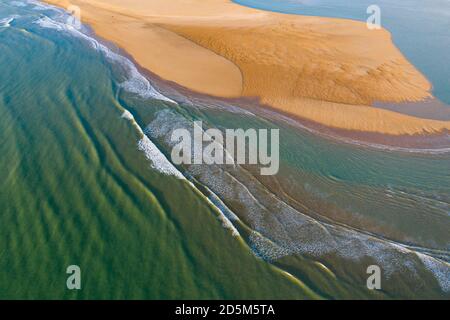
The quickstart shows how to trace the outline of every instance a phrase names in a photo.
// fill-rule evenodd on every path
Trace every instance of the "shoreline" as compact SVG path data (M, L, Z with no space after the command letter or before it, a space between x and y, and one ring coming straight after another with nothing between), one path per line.
M93 29L89 26L93 36L111 49L117 50L119 54L127 58L135 65L139 72L147 78L155 89L165 96L173 97L176 96L175 100L180 97L196 102L202 105L216 105L220 104L222 108L238 108L243 112L249 111L269 120L284 122L301 130L305 130L320 137L340 143L344 143L355 146L392 151L396 151L419 154L437 154L450 153L450 130L445 130L439 133L391 135L383 133L358 131L331 127L297 116L282 111L269 105L263 105L258 98L251 97L226 98L209 95L191 90L175 82L162 78L153 72L139 65L132 55L131 55L124 49L116 45L108 40L98 36ZM414 103L418 105L429 102L428 101ZM394 104L395 107L400 104ZM176 103L184 103L179 101Z
M420 154L435 154L450 153L450 130L446 130L440 133L395 135L373 132L365 132L331 127L281 111L268 105L264 105L256 98L221 98L208 95L193 91L171 81L163 79L157 75L137 64L133 57L126 52L119 48L123 54L134 63L135 63L141 73L150 80L153 86L160 92L165 95L172 96L173 94L180 95L203 105L215 105L219 104L225 107L238 107L242 112L249 111L270 120L285 122L301 130L305 130L326 139L355 146L366 147L385 150L396 151Z
M217 99L227 101L237 101L241 102L252 101L258 101L258 107L262 106L270 110L274 110L280 114L287 115L292 119L300 119L304 122L315 124L322 129L338 132L346 132L346 136L381 136L385 135L390 136L396 136L400 138L404 136L411 136L414 138L418 136L427 136L431 133L433 136L446 135L450 126L450 121L442 121L431 119L425 119L407 115L389 110L362 104L353 104L356 102L350 99L350 103L346 103L300 97L285 95L282 87L281 92L265 95L258 95L257 89L254 94L247 94L250 92L245 92L247 83L246 74L250 73L243 70L242 66L238 66L239 74L242 78L243 84L242 94L236 94L240 85L238 78L234 69L230 78L224 77L226 83L234 83L231 89L227 88L229 94L223 94L217 95L214 91L210 92L204 92L195 88L186 87L182 81L177 81L166 77L157 70L150 68L144 63L134 54L133 50L128 50L127 46L116 39L111 39L101 26L99 26L102 22L95 22L92 24L89 20L95 20L97 15L94 14L94 18L83 19L83 14L81 19L90 26L97 36L108 41L113 43L131 56L136 65L145 70L172 84L176 84L183 87L189 91L194 92ZM132 21L125 21L124 25L128 27L131 25L130 30L124 30L124 32L134 32L135 28L147 30L148 24L159 26L163 25L165 29L170 31L192 42L189 45L197 43L202 51L207 49L212 52L215 56L207 56L215 63L219 61L219 64L225 62L221 59L217 60L216 55L228 61L220 52L215 52L206 45L202 43L203 39L189 39L199 30L202 32L206 29L210 28L208 12L204 16L200 17L194 17L195 23L192 21L192 17L188 16L188 22L184 21L181 22L176 19L175 24L172 20L175 18L169 17L171 21L162 23L158 17L154 23L149 22L142 18L145 23L144 28L140 23L139 18L133 16ZM414 77L418 77L418 83L424 88L417 90L417 83L413 83L413 88L420 93L413 99L420 101L432 98L429 92L431 86L423 76L411 65L408 70ZM340 26L346 33L345 28L347 21L342 19L310 17L307 20L314 25L318 23L326 24L327 23L340 23ZM83 13L92 3L105 5L101 1L81 0L70 1L81 6ZM232 19L233 24L238 24L239 31L248 28L246 19L243 26L240 26L242 17L231 16L226 19L219 24L223 23L228 24L227 19ZM258 20L263 20L263 26L266 24L265 17L272 14L262 13L262 15L258 15L256 19L256 24L251 27L257 29L261 27L261 22ZM386 32L382 37L388 37L390 42L388 46L397 59L399 51L394 47L390 38L390 34ZM46 2L56 5L63 6L69 3L67 0L46 0ZM234 6L242 7L240 5L223 0L209 0L215 4L221 4L225 3ZM312 88L312 91L320 91L321 87L321 83L329 81L328 77L324 77L317 88ZM295 18L291 17L286 20L302 20L304 16L295 16ZM206 36L215 39L219 36L206 32ZM203 66L203 60L198 61L198 55L192 58ZM256 72L264 79L264 72L257 70ZM263 82L261 89L267 90L267 85ZM400 93L398 97L399 101L393 102L399 102L403 99ZM139 1L134 0L133 3L139 6ZM282 80L279 87L285 86L285 84ZM129 13L122 14L128 19ZM113 16L121 14L115 11ZM311 81L315 77L311 77L306 80ZM261 83L256 83L256 87L261 86ZM236 65L236 61L231 61L232 64ZM183 50L178 49L178 55ZM248 9L244 7L243 11L246 12ZM345 76L346 72L339 73ZM353 23L360 25L359 21ZM96 10L104 10L95 7ZM193 28L195 32L189 32ZM233 44L233 38L229 41ZM326 60L320 62L329 63ZM350 61L348 68L352 66ZM201 69L197 65L195 69ZM380 138L374 139L380 142ZM188 77L187 80L194 82ZM387 78L388 82L393 79ZM137 26L133 25L136 23L140 24ZM312 35L314 41L316 36ZM227 63L225 70L229 67ZM268 81L270 86L274 85ZM160 64L163 64L168 61L164 61ZM217 25L217 20L213 22ZM325 46L322 50L327 50ZM323 75L319 74L319 79ZM344 85L343 90L347 90ZM231 77L234 80L230 82ZM390 139L381 139L385 141ZM199 38L203 37L202 33ZM277 78L272 81L276 82ZM145 32L142 36L146 36ZM288 78L286 82L290 82ZM388 101L382 103L390 103ZM177 6L177 3L172 6ZM349 58L345 55L344 58ZM174 69L178 68L175 65ZM355 71L360 73L360 70ZM251 91L255 88L250 88ZM294 24L297 22L290 22Z

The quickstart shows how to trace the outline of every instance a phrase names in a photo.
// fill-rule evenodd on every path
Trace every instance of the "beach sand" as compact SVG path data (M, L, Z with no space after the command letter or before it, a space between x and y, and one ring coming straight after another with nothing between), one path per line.
M450 122L420 118L374 107L374 103L416 102L432 98L430 83L401 53L393 44L390 33L385 30L369 30L365 23L350 20L281 14L243 7L226 0L127 0L46 0L46 2L66 8L72 4L80 7L82 21L91 25L97 35L114 43L132 55L139 65L166 80L172 81L193 91L217 97L232 98L258 98L261 104L296 117L334 128L395 135L435 133L450 129Z

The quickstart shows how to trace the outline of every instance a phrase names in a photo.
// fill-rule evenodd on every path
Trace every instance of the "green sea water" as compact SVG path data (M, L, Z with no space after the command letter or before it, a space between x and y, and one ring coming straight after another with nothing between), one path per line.
M137 147L140 136L132 124L121 117L123 109L116 97L118 88L110 62L86 41L56 29L43 28L35 22L47 15L59 16L60 12L35 9L34 3L18 8L2 0L0 4L0 18L18 15L7 27L0 27L0 129L1 133L0 155L0 298L56 299L63 298L103 299L180 298L299 298L313 296L308 290L293 282L269 264L255 257L243 242L232 237L218 219L216 210L185 182L152 169L149 162ZM73 292L66 289L66 267L73 264L80 265L82 272L82 290ZM149 99L145 101L148 108L170 108L171 104Z
M0 298L87 299L194 299L221 298L230 299L269 298L276 299L361 298L450 298L450 155L447 150L398 150L344 142L320 135L276 114L246 110L220 102L186 96L172 89L150 84L135 66L115 48L97 41L85 25L80 31L67 24L68 15L64 11L32 1L0 1ZM175 167L168 160L172 144L169 137L174 129L191 126L194 120L203 120L205 127L230 128L280 128L281 167L278 176L262 178L252 166L232 167L199 165ZM367 265L378 264L383 269L382 291L372 291L366 288ZM66 288L66 267L75 264L82 269L82 290L72 292Z

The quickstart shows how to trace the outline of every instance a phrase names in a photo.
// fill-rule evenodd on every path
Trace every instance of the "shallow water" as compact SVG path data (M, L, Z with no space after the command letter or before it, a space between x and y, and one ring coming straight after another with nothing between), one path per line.
M378 149L341 142L321 136L277 115L257 113L219 102L186 95L157 83L150 83L119 51L94 39L87 28L78 31L67 25L67 15L61 10L31 2L12 2L0 0L0 67L0 128L1 132L0 157L0 298L347 298L450 297L450 257L450 154L446 152L409 152ZM255 167L193 166L175 167L168 160L171 148L170 134L174 128L191 127L193 120L204 120L205 127L232 128L280 128L281 173L271 179L259 176ZM65 269L71 263L82 267L83 289L75 293L65 290ZM383 271L382 292L366 290L366 269L369 264L379 264Z

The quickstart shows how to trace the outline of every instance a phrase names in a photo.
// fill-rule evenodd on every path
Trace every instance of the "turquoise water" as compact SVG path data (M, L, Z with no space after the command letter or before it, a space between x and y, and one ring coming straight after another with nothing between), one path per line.
M149 82L131 62L112 46L97 41L85 25L80 31L67 24L67 15L64 11L31 1L23 2L0 0L0 132L0 298L84 299L233 298L450 298L450 153L445 149L424 151L391 149L342 142L320 135L276 114L228 105L222 102L182 94L155 81ZM204 120L205 127L230 128L279 128L281 165L277 177L261 177L254 166L216 166L198 165L175 167L168 160L172 145L170 134L176 128L191 128L193 120ZM383 269L382 291L369 291L366 287L367 265L378 264ZM82 269L82 291L66 290L66 266L77 263Z
M234 2L251 7L285 13L344 18L362 21L366 21L369 15L365 12L370 5L375 4L381 8L381 25L392 33L394 42L402 52L431 82L433 86L433 94L443 102L450 104L450 66L449 62L450 48L450 0L431 0L427 1L415 0L381 0L375 1L365 0L234 0Z

